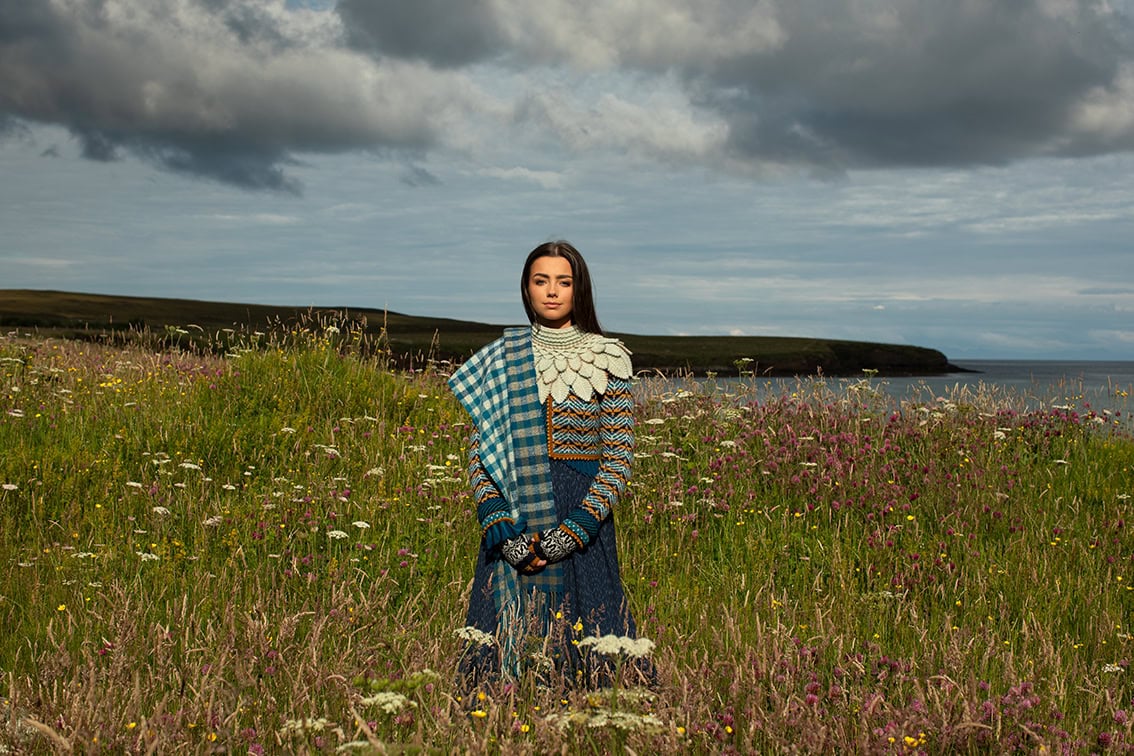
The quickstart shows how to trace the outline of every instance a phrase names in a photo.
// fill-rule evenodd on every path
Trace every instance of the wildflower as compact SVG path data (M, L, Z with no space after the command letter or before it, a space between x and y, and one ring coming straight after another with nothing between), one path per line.
M281 734L298 734L307 731L321 732L331 723L326 719L321 717L319 718L302 718L298 720L287 720L283 725L281 729Z
M163 506L156 506L151 509L153 513L161 516L165 516L170 514L170 510Z
M9 483L0 484L0 489L7 491L14 491L18 489L18 486L15 484Z
M353 526L359 529L367 529L371 527L369 523L365 521L358 520L358 521L351 522Z
M417 703L409 699L405 696L399 693L391 691L381 691L360 700L361 704L369 706L377 706L383 710L386 714L396 714L406 707L416 707Z
M185 461L180 463L179 467L186 469L195 470L201 470L201 466L191 462Z
M127 481L126 485L129 487L141 489L144 486L140 482L132 481Z
M494 643L494 639L492 635L486 633L475 627L467 626L456 630L454 634L460 639L479 646L489 646Z
M218 526L223 523L223 518L219 515L215 515L203 521L202 525L213 527Z
M340 540L348 537L348 534L346 532L339 530L330 530L325 534L330 538L334 540Z
M647 638L640 638L636 639L609 634L599 637L592 636L584 639L578 643L581 648L593 647L594 651L604 655L613 656L625 653L630 658L642 658L650 655L655 647L653 641Z
M471 712L471 716L482 719L487 717L487 712L481 709L478 709Z
M140 557L143 562L154 561L160 560L159 556L151 552L145 552L137 551L136 554Z
M609 727L627 732L637 730L648 732L661 732L664 728L663 722L652 714L641 715L626 711L603 709L579 712L567 712L549 715L546 720L563 731L573 727L598 728Z

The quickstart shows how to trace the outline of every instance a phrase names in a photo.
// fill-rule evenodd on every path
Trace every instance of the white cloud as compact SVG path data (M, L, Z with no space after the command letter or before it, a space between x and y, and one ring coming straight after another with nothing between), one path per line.
M510 168L486 168L479 171L480 175L507 181L517 181L534 183L545 189L555 189L562 188L565 183L565 176L562 172L532 170L520 167Z
M536 4L519 0L494 0L493 7L506 39L527 58L548 63L565 61L584 70L603 70L625 65L663 71L677 66L704 69L731 58L774 49L782 44L784 35L773 3L762 0L747 2L707 0L631 0L615 3L588 3L575 0L548 0Z
M1081 103L1076 107L1072 117L1075 129L1086 135L1096 137L1107 142L1117 142L1129 149L1134 147L1134 63L1128 62L1123 65L1112 83L1106 86L1097 86L1085 95Z

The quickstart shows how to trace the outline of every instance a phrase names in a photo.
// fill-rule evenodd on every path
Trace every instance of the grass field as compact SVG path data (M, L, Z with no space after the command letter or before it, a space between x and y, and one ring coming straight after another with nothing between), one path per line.
M265 334L219 355L7 335L0 342L0 752L502 752L827 752L910 753L1129 750L1133 747L1134 539L1126 522L1134 489L1134 446L1124 414L1097 414L1074 396L1057 396L1042 410L1027 410L1012 394L970 393L898 404L867 380L838 395L810 380L779 397L644 379L639 386L638 452L629 496L616 510L623 575L642 634L655 642L656 686L589 691L531 681L465 691L453 674L478 534L464 480L465 418L444 387L444 363L412 373L390 370L382 349L344 323L313 322Z

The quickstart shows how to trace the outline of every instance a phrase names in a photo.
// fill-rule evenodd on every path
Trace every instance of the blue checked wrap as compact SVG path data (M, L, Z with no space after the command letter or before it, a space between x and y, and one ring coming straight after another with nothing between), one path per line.
M470 416L480 438L480 458L484 469L508 504L517 526L530 532L541 532L558 526L547 447L545 410L539 399L529 327L506 328L503 336L477 352L448 379L451 390ZM498 557L494 567L494 596L503 627L536 609L526 599L535 589L544 594L543 599L562 597L564 564L553 564L534 575L522 575Z

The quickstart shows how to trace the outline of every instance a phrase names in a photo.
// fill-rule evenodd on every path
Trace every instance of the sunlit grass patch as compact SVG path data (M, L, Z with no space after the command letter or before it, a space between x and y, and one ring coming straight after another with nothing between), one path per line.
M0 612L8 620L0 644L3 741L31 750L158 751L223 749L253 752L380 747L547 752L582 743L591 751L763 751L784 749L877 752L1125 747L1131 744L1134 551L1127 514L1134 491L1134 444L1115 417L1061 398L1038 405L991 389L895 402L866 380L845 391L807 380L777 396L736 384L709 387L662 382L640 386L638 454L629 496L616 510L623 578L658 678L647 693L593 691L539 678L468 691L452 670L472 635L461 631L478 537L463 477L466 420L444 387L444 365L413 373L390 370L379 351L358 349L348 326L268 333L218 352L167 351L12 337L0 339ZM647 653L645 642L592 639L587 652Z

